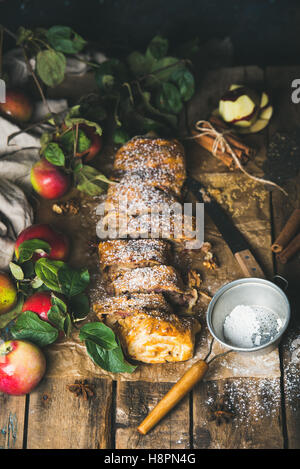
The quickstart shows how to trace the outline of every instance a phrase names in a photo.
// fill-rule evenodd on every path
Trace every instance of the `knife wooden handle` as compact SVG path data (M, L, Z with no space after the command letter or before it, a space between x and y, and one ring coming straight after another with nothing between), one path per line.
M234 255L242 270L245 277L250 277L265 278L265 275L260 266L254 257L250 250L246 249L246 250L241 251L234 254Z

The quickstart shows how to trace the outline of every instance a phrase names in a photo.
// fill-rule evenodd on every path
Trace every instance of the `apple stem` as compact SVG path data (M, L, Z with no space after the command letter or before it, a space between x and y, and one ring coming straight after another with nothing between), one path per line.
M55 117L49 106L48 102L44 94L41 86L33 70L28 58L25 47L22 47L24 57L28 70L32 76L40 94L43 102L46 107L47 107L48 111L51 116Z
M75 159L77 147L78 141L78 136L79 126L77 123L75 126L75 136L74 143L73 156Z
M12 345L9 345L4 342L4 343L0 345L0 356L4 356L8 354L13 350L11 346Z
M8 34L10 36L16 41L17 41L17 36L8 29L2 25L1 26L2 30Z
M55 115L51 110L48 103L38 79L34 72L27 55L26 48L23 44L18 44L18 37L7 28L0 24L1 29L1 33L2 35L4 31L5 32L15 40L18 46L19 45L20 46L23 52L24 57L27 68L33 79L36 85L41 96L42 100L44 104L48 110L49 113L53 118L55 122ZM0 62L1 60L1 51L0 53ZM1 63L0 65L0 73L1 71Z

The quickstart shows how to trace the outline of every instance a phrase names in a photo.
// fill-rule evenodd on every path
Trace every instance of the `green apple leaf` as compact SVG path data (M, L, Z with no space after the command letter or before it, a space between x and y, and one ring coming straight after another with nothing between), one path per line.
M87 42L79 35L75 32L68 26L59 26L53 26L46 32L46 36L51 46L57 51L67 54L75 54L79 52L83 49Z
M94 342L90 340L85 340L87 352L90 357L94 363L102 368L107 371L114 373L131 373L135 371L136 367L126 362L120 344L118 344L118 347L111 350L106 350L98 345Z
M169 44L168 40L159 35L156 35L151 41L146 51L146 55L150 54L149 55L156 59L160 59L166 55L168 50Z
M127 61L130 69L133 74L133 75L137 77L142 76L150 72L155 60L152 55L145 55L137 51L133 51L127 58Z
M153 63L150 71L151 75L147 81L148 85L163 82L167 82L170 78L173 72L183 67L184 66L178 58L174 57L167 56L162 58L158 60Z
M42 81L48 86L53 87L57 85L63 81L65 72L66 64L66 60L64 54L51 49L49 49L38 52L36 59L36 66L37 72Z
M86 119L85 118L76 116L68 115L65 119L65 121L64 121L67 126L70 127L77 125L84 124L90 127L94 127L95 131L95 133L99 135L100 137L102 134L102 130L101 126L97 123L90 120Z
M67 314L65 318L64 327L64 332L66 337L69 337L71 335L72 327L72 323L71 319L70 314Z
M51 324L57 328L59 330L64 331L64 327L66 316L59 307L55 305L50 308L47 315L49 320Z
M63 300L52 293L51 296L51 304L54 306L58 306L65 314L67 311L67 305Z
M28 340L41 347L43 347L54 342L58 338L58 333L57 329L47 322L40 319L36 313L29 311L25 311L17 318L16 322L11 329L11 333L14 338L18 340Z
M66 336L69 336L72 328L72 324L71 320L70 315L67 310L67 305L62 299L58 297L52 292L51 295L51 303L52 305L48 313L48 318L51 324L52 324L59 330L64 332Z
M46 241L35 238L33 239L27 240L22 243L18 246L18 262L22 264L23 263L31 259L34 253L37 252L41 252L49 254L51 250L50 244L46 242Z
M107 191L108 184L112 183L106 176L94 168L88 165L83 165L81 169L75 173L76 185L77 189L91 196L99 195Z
M84 268L77 270L71 268L66 264L59 268L58 273L58 278L62 293L69 297L77 295L83 291L88 285L90 280L90 276L88 270Z
M44 155L47 160L54 165L59 166L64 166L65 164L65 156L62 150L58 144L59 143L51 142L45 148L43 152Z
M65 263L61 261L46 259L48 258L40 258L35 264L35 272L38 278L42 280L45 285L50 289L58 293L62 293L62 286L59 279L58 275L59 269L63 267Z
M33 33L33 31L22 26L20 26L17 31L17 36L16 45L18 45L18 46L28 41L32 37Z
M37 289L41 287L43 285L43 281L39 278L38 277L34 277L31 282L30 284L33 289Z
M69 305L69 306L72 316L73 321L76 322L84 320L88 315L90 310L90 306L88 296L83 293L74 296L70 298Z
M117 91L121 84L129 79L129 73L127 68L125 64L118 59L112 58L101 63L97 68L95 75L95 79L97 84L101 91L108 95L113 95Z
M186 101L190 100L194 93L195 89L195 82L194 77L190 71L188 69L184 68L180 68L180 69L174 71L171 76L170 79L172 81L176 84L179 90L181 97L184 101Z
M93 342L101 347L106 350L111 350L119 346L116 341L114 332L107 326L101 322L91 322L81 327L79 335L79 339L82 341L89 340Z
M113 331L106 325L100 322L95 322L93 323L88 323L81 328L79 335L80 340L84 341L88 354L95 364L108 371L115 373L124 372L131 373L137 368L125 361L121 346Z
M127 142L130 138L127 132L121 128L116 128L113 134L113 139L114 143L123 145L123 144Z
M51 260L47 258L40 258L35 265L35 270L37 277L41 279L46 286L54 292L61 293L69 297L74 296L82 292L88 285L90 278L88 270L83 268L77 270L72 268L62 261ZM62 307L62 306L58 298L54 299L52 297L53 304Z
M173 127L176 127L177 123L177 118L174 114L168 113L163 112L152 105L151 100L151 96L150 92L141 92L140 94L143 101L144 106L145 110L149 113L155 118Z
M66 152L69 154L73 154L74 150L75 141L76 137L76 133L75 128L73 128L68 131L61 136L60 139L61 144ZM90 140L82 129L78 129L77 137L77 141L76 152L81 153L86 151L90 148L91 144L91 140Z
M10 270L12 274L15 279L20 281L24 280L24 273L22 269L18 264L11 262L10 261L9 266Z
M181 110L183 106L181 99L180 93L177 87L173 84L168 82L169 83L162 83L161 89L157 96L157 105L161 110L165 112L169 112L174 114L178 114Z

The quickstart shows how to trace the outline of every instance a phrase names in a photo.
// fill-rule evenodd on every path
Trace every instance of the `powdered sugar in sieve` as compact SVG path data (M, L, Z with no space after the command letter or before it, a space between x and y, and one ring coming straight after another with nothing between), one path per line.
M268 308L256 305L251 306L241 305L237 305L226 318L223 327L224 337L233 346L244 348L251 348L269 343L271 341L277 336L282 326L282 322L278 315L275 312Z

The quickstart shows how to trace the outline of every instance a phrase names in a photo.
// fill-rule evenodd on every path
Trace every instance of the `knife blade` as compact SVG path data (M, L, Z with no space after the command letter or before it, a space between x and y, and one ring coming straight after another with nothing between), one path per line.
M198 201L204 203L204 210L208 214L219 230L224 240L228 245L246 277L254 277L265 278L265 275L252 253L249 244L242 234L237 228L227 213L217 202L211 195L207 195L204 188L200 182L189 176L186 181L187 188L194 194Z

